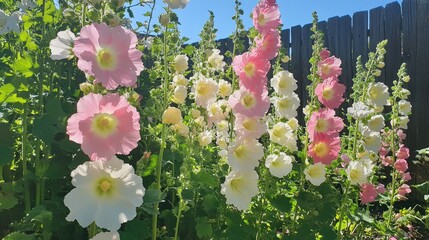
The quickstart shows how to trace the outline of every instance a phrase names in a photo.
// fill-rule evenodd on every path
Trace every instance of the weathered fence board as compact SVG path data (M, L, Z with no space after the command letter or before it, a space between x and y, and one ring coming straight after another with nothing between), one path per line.
M385 37L388 41L386 48L387 52L385 56L385 82L388 86L392 86L395 79L397 79L397 71L402 63L401 54L401 11L400 6L398 2L394 2L387 5L385 9Z
M353 55L352 70L353 76L356 72L356 64L358 56L362 56L362 62L366 62L368 59L368 11L362 11L353 14L353 28L352 32L353 44L353 51L352 55Z
M369 39L370 47L370 51L373 52L375 51L377 44L381 41L385 39L385 26L384 22L385 16L385 10L383 7L379 7L370 10L370 41ZM385 82L385 69L381 69L381 76L379 77L379 81L381 82Z
M351 16L344 16L339 19L339 24L338 45L339 49L335 52L339 53L336 55L341 59L342 63L341 68L342 66L342 73L339 78L340 82L342 82L347 88L345 96L348 96L350 94L352 85L352 37L351 20Z

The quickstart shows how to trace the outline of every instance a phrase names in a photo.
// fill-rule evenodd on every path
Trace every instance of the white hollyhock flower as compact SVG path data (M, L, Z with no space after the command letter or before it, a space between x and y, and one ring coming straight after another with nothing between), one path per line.
M363 119L368 117L371 113L371 111L367 105L362 102L354 102L351 107L347 108L347 113L355 119Z
M19 25L20 21L20 13L16 12L12 13L9 17L4 11L0 10L0 35L3 35L7 33L12 32L19 33L20 31Z
M296 118L292 118L288 120L287 123L294 131L298 129L299 125L299 123L297 119Z
M180 135L184 137L189 137L189 130L188 125L187 127L184 123L180 122L176 124L175 124L169 127L174 131L175 131Z
M209 101L209 102L207 105L207 113L209 120L209 122L213 122L216 123L222 121L223 119L224 121L227 114L225 113L224 112L223 107L222 109L223 103L221 102L213 101Z
M230 96L232 93L232 87L230 83L222 79L220 79L218 85L218 93L221 98L225 98Z
M188 93L187 91L187 87L185 86L179 85L175 87L172 97L172 101L175 103L180 104L184 104Z
M181 86L187 86L188 84L188 80L181 74L176 74L173 78L173 85L176 86L180 85Z
M264 155L263 147L256 139L250 138L246 138L244 139L237 139L235 143L230 146L228 150L228 158L227 160L232 169L238 171L248 171L252 170L259 165L259 161Z
M367 178L368 177L372 174L374 166L374 164L370 157L376 156L378 155L373 152L370 152L367 157L362 158L358 161L363 165L364 169L364 174Z
M360 185L366 182L367 182L368 171L362 163L358 161L351 161L346 169L346 172L349 180L352 185L360 184L358 185Z
M409 121L409 117L407 116L400 116L398 120L397 118L397 123L399 128L406 129L408 129L408 125L407 127Z
M77 220L82 227L87 227L94 221L97 226L113 231L118 230L123 223L133 219L136 215L136 207L139 207L143 202L143 197L146 189L143 186L141 177L134 174L134 170L132 166L115 157L108 161L98 161L86 162L80 165L71 172L72 183L75 187L65 196L64 203L71 211L65 220L72 221Z
M276 76L275 74L271 80L271 87L273 87L276 93L277 93L284 96L291 95L297 88L297 82L294 78L293 74L287 71L281 71L276 74Z
M367 127L364 127L362 130L362 137L364 148L369 151L378 152L380 149L382 145L381 137L380 132L375 132L371 130Z
M272 129L268 130L270 136L270 140L275 143L279 144L286 147L291 151L296 151L297 149L296 141L296 137L293 132L293 130L287 123L279 122L278 123L274 125Z
M201 132L198 136L198 141L201 147L202 146L206 146L212 142L213 138L213 133L211 131L205 130L207 131Z
M272 154L267 157L265 163L265 165L269 170L272 175L279 178L283 177L290 173L292 169L292 162L294 161L294 157L286 155L286 153L282 152L278 155Z
M220 55L220 50L218 49L213 49L212 51L211 49L211 54L208 58L208 63L210 68L220 71L221 70L226 66L226 63L223 61L224 57L225 56Z
M410 114L412 106L411 105L409 101L404 100L400 100L398 103L399 107L399 112L401 115L405 115L406 116Z
M319 162L315 164L307 166L308 167L304 170L305 178L313 184L313 185L318 186L322 184L326 179L325 175L326 175L325 165Z
M164 0L164 1L170 8L175 9L179 9L177 8L183 9L189 2L189 0Z
M18 5L18 7L24 11L29 10L27 9L32 9L38 6L37 5L37 4L31 0L21 0L21 1Z
M181 73L185 72L188 68L188 62L189 58L185 55L177 55L174 59L173 66L177 73Z
M273 98L273 102L276 112L277 115L284 118L288 119L295 118L297 115L297 108L299 107L300 101L298 95L294 93L292 93L292 94L281 97L277 97Z
M234 130L235 130L238 137L245 137L258 139L259 138L265 133L267 132L267 128L265 124L261 121L259 117L249 117L245 115L241 114L236 114L236 117L234 125Z
M383 83L377 82L379 83L371 83L368 88L368 99L370 104L374 106L383 106L388 104L388 100L389 96L388 87Z
M120 236L118 232L114 231L112 232L101 232L96 235L92 238L89 240L120 240Z
M51 56L50 56L52 60L70 59L74 56L72 50L72 46L76 37L74 33L67 29L68 30L58 32L57 34L57 38L54 39L50 41Z
M257 183L258 179L258 175L255 170L247 171L236 171L232 170L226 177L225 182L221 186L221 192L226 198L226 203L234 205L237 209L242 211L248 209L251 202L251 198L257 195L259 191Z
M211 78L207 78L201 74L197 74L197 75L193 77L196 79L194 83L193 88L190 90L194 93L195 99L195 103L199 106L206 107L208 102L216 98L216 95L218 90L218 86L216 82L212 79Z
M385 120L383 116L379 114L380 115L375 115L371 117L368 121L367 125L372 131L376 132L380 132L385 126Z

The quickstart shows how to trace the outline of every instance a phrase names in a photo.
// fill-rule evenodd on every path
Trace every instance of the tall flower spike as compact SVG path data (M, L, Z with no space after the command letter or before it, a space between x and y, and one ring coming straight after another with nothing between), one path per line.
M113 90L120 86L133 87L136 83L137 77L144 68L141 58L142 52L136 49L136 45L138 40L135 34L121 26L117 26L112 28L103 23L93 23L82 28L79 37L75 39L75 44L72 50L78 59L78 67L87 74L95 78L94 83L100 83L109 90Z

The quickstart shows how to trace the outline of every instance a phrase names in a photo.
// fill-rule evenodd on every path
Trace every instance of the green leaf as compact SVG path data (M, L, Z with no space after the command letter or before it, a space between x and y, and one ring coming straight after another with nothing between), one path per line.
M205 196L203 200L203 206L206 210L206 211L210 212L211 211L216 210L219 204L219 200L217 198L214 194L209 194Z
M211 224L209 223L208 222L206 217L202 217L204 218L197 218L196 221L197 222L196 227L197 236L200 238L206 237L210 237L212 234L213 230Z
M50 143L53 141L54 137L57 133L65 131L65 118L66 116L61 107L61 103L57 99L53 99L48 101L46 108L46 114L39 118L36 118L33 123L33 132L35 136L43 140L48 143Z
M32 235L34 234L28 235L27 234L20 232L14 232L6 236L3 240L33 240L36 238Z
M150 159L144 158L140 159L137 163L137 169L136 171L139 176L145 177L150 175L155 172L157 164L158 159L158 155L154 154L150 154L152 155L148 158Z
M282 195L278 195L273 198L269 198L269 200L272 206L278 209L279 211L287 213L288 212L292 209L292 205L290 201L290 198L286 198L288 197Z
M219 182L217 177L209 173L202 170L196 174L192 173L191 174L191 181L202 184L202 185L214 187L218 186Z
M149 228L150 224L148 221L137 220L133 220L133 221L126 223L124 227L124 231L120 231L120 239L127 240L137 240L146 239L150 237L151 235L150 226Z
M16 74L19 74L25 77L30 77L34 74L33 73L31 70L32 66L33 68L33 63L30 57L29 56L25 56L24 58L18 55L13 65L13 69Z
M18 202L17 198L15 197L13 193L9 192L4 192L0 191L0 210L5 209L9 209L14 207Z
M12 84L8 83L10 84L6 84L0 87L0 104L5 102L8 103L25 103L26 101L26 99L20 97L19 98L15 92L16 91L15 87Z
M13 162L13 149L11 147L1 146L0 147L0 166L4 166L9 164Z

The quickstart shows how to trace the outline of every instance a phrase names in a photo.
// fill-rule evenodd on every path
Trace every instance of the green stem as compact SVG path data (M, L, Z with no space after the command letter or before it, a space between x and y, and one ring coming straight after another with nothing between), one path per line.
M162 122L162 132L161 141L160 152L157 163L156 174L156 184L155 186L158 194L161 194L161 179L162 165L164 152L166 145L166 141L167 125ZM164 65L163 88L163 109L165 110L168 105L168 83L169 79L168 74L167 48L167 38L168 26L166 26L164 34L163 53ZM152 218L152 240L156 240L157 236L157 230L158 212L159 202L154 203L154 211L155 213Z
M174 240L178 240L178 233L180 221L183 208L183 201L181 197L180 196L180 201L179 203L177 217L176 221L175 230Z
M295 228L295 224L296 224L299 211L298 200L298 198L296 198L296 204L294 210L293 219L291 228L294 232ZM301 173L301 178L299 183L299 187L298 190L295 195L298 197L303 188L304 182L304 178L305 180L304 174ZM300 172L302 172L301 170Z
M22 164L22 172L24 180L24 199L25 213L29 212L31 207L30 202L31 204L30 197L30 191L27 176L28 178L27 160L27 156L28 142L27 138L28 130L27 131L28 123L28 106L26 102L24 105L24 110L22 126L23 130L22 131L22 160L21 158Z
M3 166L0 165L0 183L4 182L3 170Z
M82 27L84 27L86 23L86 9L87 11L86 6L86 4L83 3L82 6L82 12L81 21Z
M260 199L261 199L260 204L261 211L258 219L258 225L259 225L257 234L255 239L258 240L261 238L262 230L263 227L262 220L264 212L264 199L262 195L261 194Z
M153 0L153 5L151 7L150 16L149 18L147 27L146 32L144 39L145 40L146 40L148 36L150 31L150 27L153 16L154 8L155 10L156 0Z
M340 205L340 213L338 225L338 231L337 240L340 240L341 238L341 233L342 223L344 215L344 210L345 202L347 199L348 191L350 184L350 183L348 180L345 189Z

